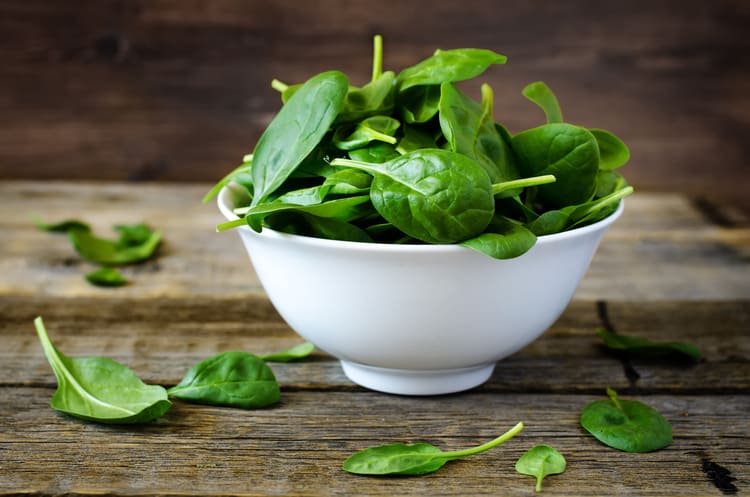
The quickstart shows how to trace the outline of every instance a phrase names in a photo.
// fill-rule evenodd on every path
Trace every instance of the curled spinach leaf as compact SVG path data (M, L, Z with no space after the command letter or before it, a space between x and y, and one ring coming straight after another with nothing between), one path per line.
M346 459L343 464L343 469L347 472L364 475L384 475L388 474L405 475L422 475L436 471L449 461L480 453L495 447L511 439L523 429L523 423L519 423L507 432L493 440L482 445L468 449L448 452L444 452L432 445L424 443L410 444L390 444L373 447L360 451Z
M522 94L527 98L539 106L544 112L547 119L547 123L562 123L563 119L562 112L558 101L555 95L551 90L544 82L538 81L528 85L522 90Z
M536 236L521 224L500 216L496 215L482 234L461 243L461 245L471 248L496 259L508 259L517 257L527 252L536 242Z
M109 424L129 424L149 422L162 416L171 406L164 388L157 385L146 385L127 367L113 360L101 357L81 358L69 358L57 350L50 340L41 317L37 317L34 322L35 327L46 357L54 372L59 385L51 400L51 407L57 410L78 418Z
M597 141L600 155L600 160L599 167L603 170L611 170L620 167L628 162L630 158L630 151L626 144L620 139L612 133L602 129L590 129L590 131Z
M272 371L260 357L239 350L221 353L198 363L189 370L181 382L168 390L169 395L186 401L204 404L252 409L272 405L280 400L280 388Z
M580 423L586 430L601 442L613 448L627 452L648 452L664 448L672 443L672 428L668 421L655 409L638 401L619 399L615 391L608 388L607 393L610 399L593 401L586 405L581 414Z

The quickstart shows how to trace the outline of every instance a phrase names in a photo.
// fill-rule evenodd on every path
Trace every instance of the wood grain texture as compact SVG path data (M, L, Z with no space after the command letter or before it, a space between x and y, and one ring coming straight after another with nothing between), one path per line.
M345 70L357 84L369 77L372 34L381 32L385 38L385 65L398 71L432 53L434 49L473 46L494 49L509 56L509 65L492 69L483 79L496 89L496 117L514 132L541 123L541 113L519 95L523 85L544 79L557 91L569 121L609 129L624 137L634 153L626 174L638 189L687 192L750 207L742 185L749 182L750 102L745 95L750 79L750 41L744 34L750 18L750 5L740 0L702 1L644 0L617 3L577 0L561 4L553 0L497 4L489 0L469 0L460 2L333 0L303 2L220 0L79 0L59 3L52 0L1 0L0 5L0 178L212 180L229 170L252 146L279 106L278 96L269 86L272 77L295 83L325 69Z
M512 469L517 458L531 446L541 443L552 444L568 458L567 472L544 480L544 492L556 495L722 495L701 472L701 461L708 458L733 472L739 489L749 485L745 429L747 397L721 396L649 396L640 399L661 411L673 425L676 440L668 449L650 454L627 454L605 447L583 432L577 421L582 406L599 396L525 394L491 395L472 393L436 398L409 398L365 392L288 392L279 406L251 412L178 403L158 422L139 427L110 427L81 422L52 411L47 405L52 388L0 388L0 395L12 402L0 404L0 418L15 429L0 432L1 494L85 495L121 493L132 495L442 495L532 495L533 479L518 474ZM339 468L345 457L358 450L387 441L428 442L445 449L470 447L493 438L521 420L527 424L524 432L506 444L487 453L451 463L433 475L417 478L365 478L347 474Z
M271 365L282 388L282 401L273 407L251 411L195 405L177 401L162 419L142 426L108 426L80 421L52 410L48 403L57 385L33 330L32 319L42 314L54 344L68 356L106 356L127 364L147 383L175 385L191 365L217 353L234 349L266 354L302 341L283 321L265 296L234 233L216 234L213 228L220 218L214 207L198 203L209 185L0 181L0 186L0 397L0 496L291 495L402 496L532 495L534 480L513 471L516 459L533 444L552 444L568 458L567 472L544 480L545 494L574 496L589 495L712 496L746 492L750 481L747 424L750 401L750 225L738 212L680 195L637 194L627 201L625 213L607 235L578 293L559 320L538 340L498 364L489 382L468 392L438 397L406 397L370 392L348 381L335 358L319 350L303 362ZM114 223L148 221L165 232L165 243L156 260L125 269L134 284L117 290L90 287L81 278L88 266L78 260L65 237L38 231L29 215L37 213L52 221L75 217L91 222L97 232L106 233ZM587 402L603 397L606 386L659 409L674 427L674 444L651 454L628 454L604 447L579 427L579 414ZM340 470L342 460L357 450L382 443L426 441L446 450L470 447L493 438L519 421L526 423L523 433L503 446L469 459L451 462L438 472L421 478L364 478ZM623 358L606 351L593 330L601 326L659 341L683 340L697 345L706 356L697 365Z

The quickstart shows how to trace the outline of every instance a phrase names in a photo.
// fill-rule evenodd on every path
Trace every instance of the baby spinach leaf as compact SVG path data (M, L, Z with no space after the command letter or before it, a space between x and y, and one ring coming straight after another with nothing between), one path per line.
M69 358L57 350L50 340L41 317L37 317L34 322L35 327L46 357L54 372L59 386L51 400L51 407L57 410L78 418L109 424L125 424L144 423L161 417L171 406L164 388L157 385L146 385L127 367L110 359L101 357L83 358Z
M648 452L664 448L672 443L672 428L668 421L656 410L638 401L620 400L614 390L608 388L607 393L610 399L593 401L586 405L581 415L580 421L583 428L604 444L619 450L630 452Z
M340 169L326 178L322 186L329 188L329 193L335 195L348 195L368 193L372 180L372 176L362 171L351 168Z
M625 143L612 133L602 129L590 129L590 131L597 141L600 157L599 167L603 170L608 170L615 169L627 163L630 158L630 153L629 149Z
M293 171L320 142L343 107L348 87L348 79L343 73L336 71L329 71L317 75L311 78L299 88L274 118L263 133L258 141L253 154L253 166L251 170L253 181L254 193L251 205L255 206L260 204L290 176Z
M535 492L541 492L543 479L549 475L562 474L566 469L566 461L563 455L553 448L547 445L538 445L531 448L518 459L515 466L516 471L522 474L536 477L536 481Z
M82 258L91 262L107 266L116 266L130 264L143 261L152 257L161 242L162 234L158 232L151 232L147 238L138 245L128 245L132 242L127 239L128 235L116 241L97 237L89 232L74 230L69 230L68 235L75 249Z
M107 287L119 287L127 284L128 280L117 269L110 267L103 267L96 270L85 275L85 279L93 285Z
M403 69L397 77L397 85L400 93L414 86L427 85L439 85L444 82L456 82L472 78L481 74L490 66L494 64L504 64L508 58L490 50L482 49L468 48L464 49L438 50L432 56L425 59L413 66Z
M439 85L423 85L410 88L398 95L398 105L402 117L405 122L410 124L419 123L424 123L430 120L438 114L440 98L441 94Z
M430 148L437 148L437 144L434 138L431 136L424 130L415 126L409 125L405 125L403 128L403 135L396 147L396 151L400 154L405 154L419 149Z
M267 362L289 362L298 360L309 356L314 351L315 347L311 342L305 342L284 350L260 356L261 359Z
M562 123L563 119L562 112L558 101L555 95L551 90L544 82L538 81L528 85L522 90L522 94L531 101L538 105L544 112L547 119L547 123Z
M483 104L479 104L465 95L451 83L444 83L441 87L439 120L442 131L452 151L462 154L476 161L487 173L493 183L511 180L519 178L519 173L513 161L510 150L497 131L492 114L492 92L489 86L483 85ZM518 192L507 192L511 195Z
M345 100L344 107L334 122L339 123L354 122L375 115L386 115L392 113L395 103L395 74L391 71L386 71L361 88L349 87Z
M137 224L131 225L115 225L114 230L120 233L119 239L117 241L117 245L120 247L132 247L141 245L148 242L154 232L148 225L141 223Z
M382 163L398 156L399 154L392 144L381 142L371 142L368 146L350 151L348 153L350 158L359 162L378 163Z
M449 461L484 452L511 439L523 429L523 423L519 423L507 432L493 440L477 447L458 451L444 452L432 445L424 443L408 444L391 444L372 447L358 452L346 459L343 464L343 469L347 472L364 475L384 475L388 474L407 475L422 475L436 471Z
M180 383L168 390L170 396L195 403L251 409L265 407L280 401L280 388L272 371L262 359L255 355L239 351L223 352L198 363L190 369Z
M351 150L364 147L373 141L379 141L391 144L397 143L397 139L394 136L400 125L399 121L393 118L386 116L373 116L363 120L356 124L353 128L348 125L343 125L338 128L335 133L332 140L333 145L342 150Z
M596 329L597 334L603 341L608 349L623 351L629 355L647 358L673 358L686 359L693 362L701 361L702 353L696 346L690 344L679 342L655 342L643 337L622 335L603 328Z
M384 218L409 236L431 243L453 243L473 237L482 232L493 216L494 204L489 179L480 166L466 156L439 149L423 149L403 155L382 164L371 164L342 159L333 160L331 165L354 167L375 175L370 190L370 198L374 207Z
M557 181L552 185L539 186L537 198L550 208L559 208L588 201L593 197L596 187L596 178L599 167L599 150L594 136L585 128L564 123L553 123L530 129L517 134L512 139L511 145L519 162L519 168L523 177L553 174Z
M520 224L503 217L496 215L482 234L461 243L461 245L471 248L496 259L508 259L517 257L527 252L536 242L536 236L529 230Z

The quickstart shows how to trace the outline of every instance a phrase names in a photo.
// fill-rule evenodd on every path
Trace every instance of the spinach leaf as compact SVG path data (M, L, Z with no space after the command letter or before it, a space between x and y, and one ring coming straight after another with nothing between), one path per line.
M501 216L496 215L482 234L461 243L461 245L471 248L496 259L508 259L517 257L527 252L536 242L536 236L529 230L522 225Z
M562 474L566 469L566 461L563 455L555 449L547 445L538 445L531 448L518 459L515 466L516 471L522 474L536 477L536 481L535 492L541 492L543 479L549 475Z
M239 350L221 353L198 363L190 369L180 383L168 390L168 395L187 401L203 404L236 407L247 409L261 408L280 401L280 388L272 371L260 357Z
M415 126L409 125L405 125L403 128L403 135L397 145L395 150L400 154L405 154L419 149L430 148L437 148L436 140L426 131Z
M120 233L119 239L117 241L117 245L120 247L132 247L141 245L148 242L154 232L148 225L141 223L137 224L131 225L115 225L114 230Z
M171 406L164 388L157 385L146 385L127 367L110 359L101 357L85 358L69 358L57 350L50 340L41 317L37 317L33 322L46 357L54 372L59 386L51 400L51 407L72 416L101 423L118 424L144 423L161 417Z
M519 162L521 176L525 177L552 174L558 180L552 185L546 185L538 187L537 199L552 208L559 208L588 201L593 197L596 187L596 178L599 167L599 150L595 137L585 128L564 123L553 123L530 129L517 134L512 139L511 145Z
M345 100L344 107L334 122L337 123L355 122L370 116L391 114L395 105L395 74L391 71L385 71L370 82L360 88L354 87L349 87Z
M351 168L340 169L326 178L322 186L330 188L328 193L334 195L350 195L368 193L372 180L372 176L362 171Z
M395 138L395 134L400 125L399 121L388 116L372 116L361 121L352 128L348 125L343 125L338 128L335 133L332 140L333 145L342 150L350 150L364 147L373 141L379 141L391 144L396 144L398 140Z
M298 211L286 211L269 215L265 222L268 227L275 230L291 234L334 240L361 242L369 242L373 241L366 231L346 221L328 217L321 217Z
M253 166L251 170L254 188L254 193L251 206L259 205L290 176L293 171L302 161L320 142L343 107L348 87L348 79L343 73L336 71L328 71L311 78L299 88L274 118L260 137L253 153Z
M348 153L350 158L359 162L378 163L382 163L398 156L399 154L394 146L388 143L380 142L371 142L368 146L350 151Z
M85 279L93 285L107 287L119 287L127 284L128 280L117 269L110 267L102 267L85 275Z
M620 400L614 390L608 388L607 393L610 399L593 401L586 405L582 412L580 420L582 427L604 444L619 450L630 452L648 452L664 448L672 443L672 428L668 421L656 410L638 401Z
M544 82L538 81L528 85L522 90L522 94L527 98L539 106L544 112L547 119L547 123L563 123L563 118L561 108L555 95L551 90Z
M423 85L410 88L398 95L398 106L402 117L405 122L410 124L419 123L425 123L438 114L441 94L440 85Z
M147 238L138 244L133 245L128 234L122 235L120 239L116 241L97 237L89 232L74 229L67 232L70 239L75 249L82 258L91 262L107 266L116 266L130 264L143 261L152 257L161 242L162 236L160 232L151 231Z
M384 475L388 474L407 475L422 475L436 471L449 461L480 453L497 446L511 439L523 429L523 423L519 423L504 434L489 442L473 448L458 451L444 452L432 445L424 443L410 444L391 444L372 447L358 452L346 459L343 464L343 469L347 472L364 475Z
M494 214L494 202L489 179L480 166L466 156L439 149L423 149L403 155L382 164L371 164L342 159L331 161L331 166L345 166L357 168L375 175L370 190L370 198L374 207L386 220L411 237L430 243L453 243L474 237L485 229Z
M492 92L490 86L482 85L483 103L479 104L466 96L452 84L444 83L441 87L441 95L439 107L439 116L440 126L452 151L462 154L476 161L487 173L493 183L512 180L520 177L509 148L496 129L492 113ZM510 191L507 195L512 196L518 192Z
M596 329L597 335L603 340L606 347L613 350L623 351L629 355L634 356L648 358L672 358L685 359L694 362L700 361L702 357L701 351L695 346L690 344L679 342L655 342L643 337L622 335L603 328Z
M357 195L359 196L345 197L316 204L306 205L278 202L272 202L253 207L234 209L238 215L245 215L245 218L220 224L217 229L221 231L246 224L256 231L260 232L262 228L262 223L266 216L280 212L291 211L303 212L319 217L332 218L347 222L351 221L360 217L370 209L366 206L371 199L366 195Z
M600 157L599 167L603 170L609 170L618 168L627 163L630 158L630 153L629 149L625 143L612 133L602 129L590 129L590 131L597 141Z
M507 57L485 49L465 48L467 49L437 50L432 56L425 59L413 66L403 69L399 74L396 81L398 89L402 92L412 87L423 85L439 85L445 82L456 82L472 78L481 74L492 64L505 64Z
M305 342L281 351L260 356L261 359L267 362L289 362L301 359L309 356L314 351L315 347L311 342Z

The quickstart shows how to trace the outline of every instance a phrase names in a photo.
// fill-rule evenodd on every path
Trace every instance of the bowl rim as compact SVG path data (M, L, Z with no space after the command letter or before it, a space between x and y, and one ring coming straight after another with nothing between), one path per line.
M375 249L385 252L416 252L437 253L472 250L459 244L395 244L371 242L362 242L327 239L286 233L264 227L260 233L253 231L247 224L237 228L259 236L265 236L271 239L286 240L311 246L347 249L352 250L371 250ZM604 229L620 217L624 209L624 199L621 199L616 210L605 218L592 224L553 234L537 236L536 245L546 245L581 236ZM241 186L234 183L229 183L222 188L217 196L218 207L224 217L231 221L240 219L228 205L229 191L242 192Z

